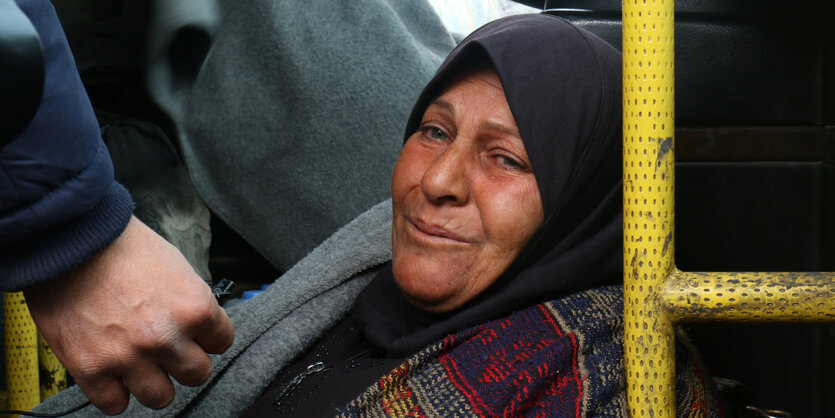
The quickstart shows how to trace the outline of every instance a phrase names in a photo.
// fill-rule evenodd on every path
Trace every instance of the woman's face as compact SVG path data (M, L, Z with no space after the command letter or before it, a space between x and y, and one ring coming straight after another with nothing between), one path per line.
M448 312L456 309L488 288L508 267L543 222L543 210L539 191L526 150L495 71L479 70L461 78L426 108L419 129L405 143L395 167L392 182L393 216L393 271L396 282L411 303L429 312Z

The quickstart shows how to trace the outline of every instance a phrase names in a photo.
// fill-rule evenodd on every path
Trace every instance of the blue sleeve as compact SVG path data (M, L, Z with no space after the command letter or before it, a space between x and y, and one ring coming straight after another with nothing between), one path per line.
M0 151L0 290L17 290L45 282L72 270L98 253L121 234L131 216L133 203L126 189L114 181L112 163L104 143L91 105L80 79L65 36L51 3L46 0L14 0L32 22L40 36L46 64L44 92L41 104L33 120L24 132Z

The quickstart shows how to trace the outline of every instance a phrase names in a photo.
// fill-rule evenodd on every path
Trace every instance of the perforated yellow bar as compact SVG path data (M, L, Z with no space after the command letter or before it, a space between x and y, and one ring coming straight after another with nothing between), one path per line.
M673 138L674 134L673 43L673 0L627 0L623 5L624 159L624 247L625 347L629 405L632 417L672 417L675 403L673 327L660 305L659 295L665 279L673 269L674 180Z
M38 368L38 353L37 330L31 318L22 293L3 293L4 333L4 340L6 352L6 375L10 408L18 410L29 410L40 402L40 394Z
M40 369L40 400L43 401L67 388L68 383L66 370L57 358L51 348L41 334L38 332L38 357Z
M697 273L676 271L666 284L663 295L663 304L669 317L676 321L698 322L711 321L759 322L764 321L835 321L835 273L781 273L744 272L726 273L703 272Z
M625 363L630 414L634 417L672 417L675 410L674 376L675 364L673 322L682 321L835 321L835 273L691 273L678 271L674 265L674 84L673 47L674 5L672 0L625 0L623 4L624 159L624 289Z

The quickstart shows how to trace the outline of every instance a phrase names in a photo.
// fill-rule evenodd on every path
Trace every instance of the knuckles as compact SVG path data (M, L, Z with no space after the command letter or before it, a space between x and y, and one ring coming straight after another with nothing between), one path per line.
M101 355L103 354L92 355L85 351L78 351L70 354L66 360L62 360L73 378L80 383L83 382L97 392L101 392L105 390L109 384L102 378L113 374L120 366L121 362L119 355Z
M189 341L208 323L213 320L215 313L211 304L191 302L182 304L176 312L172 312L156 320L145 321L146 325L138 329L133 339L137 350L144 353L151 353L156 352L162 354L169 352L185 341Z
M119 414L127 408L129 400L126 390L119 380L108 379L99 377L89 380L74 376L78 385L93 404L104 413L110 415L114 415Z
M216 315L216 311L220 309L216 302L210 298L198 301L194 301L185 305L181 313L181 324L187 329L193 329L198 328L208 323L213 321Z
M180 332L177 326L166 321L159 321L153 323L137 332L132 342L133 347L124 347L131 351L135 350L140 356L149 356L166 355L175 348L179 339L181 339Z
M172 377L173 377L180 383L187 386L199 386L206 382L209 378L212 372L211 362L206 358L207 361L201 361L204 359L190 359L186 364L180 365L179 369L170 371Z

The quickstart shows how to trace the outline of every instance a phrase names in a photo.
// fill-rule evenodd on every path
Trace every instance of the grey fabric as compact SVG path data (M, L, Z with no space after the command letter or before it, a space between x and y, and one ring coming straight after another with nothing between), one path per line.
M114 164L115 179L128 188L135 203L134 215L160 235L179 249L197 273L208 283L212 283L209 268L209 248L211 239L209 210L198 195L185 168L172 144L161 129L154 124L100 112L98 116L102 127L102 134Z
M402 130L410 108L419 91L455 43L433 10L424 0L358 0L332 2L239 0L158 0L153 4L148 52L148 82L151 95L176 124L183 156L198 191L209 207L277 268L287 269L332 232L375 203L388 197L391 171L401 146Z
M226 417L239 415L252 403L278 370L335 324L350 308L356 295L367 283L376 272L375 268L391 258L391 202L386 200L372 208L338 231L315 249L259 296L228 309L236 329L235 343L224 355L212 356L214 371L208 383L196 389L175 384L177 395L173 403L164 410L156 411L144 407L133 399L123 415L132 417L161 416ZM55 412L71 408L86 400L76 385L36 407L36 412ZM96 408L88 407L73 416L104 416Z
M62 0L54 4L71 46L76 65L95 109L105 142L114 165L116 180L128 189L136 204L134 215L180 250L199 275L211 284L209 269L209 247L211 239L209 210L198 194L175 147L159 124L163 122L144 91L143 67L146 29L150 4L146 2L136 2L88 0Z

